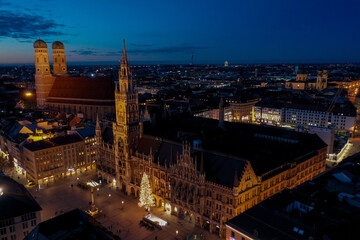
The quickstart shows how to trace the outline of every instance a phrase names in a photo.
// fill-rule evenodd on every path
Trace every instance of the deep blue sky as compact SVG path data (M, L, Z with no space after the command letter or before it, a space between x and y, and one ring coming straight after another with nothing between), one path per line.
M235 0L231 1L221 0L165 0L161 1L151 0L70 0L0 0L0 63L30 63L34 62L32 43L39 37L49 43L49 55L51 43L57 39L65 43L68 62L117 61L121 58L122 38L126 39L129 59L133 63L189 63L194 52L194 64L213 63L222 63L227 60L231 63L270 63L287 62L291 63L320 62L360 62L360 0Z

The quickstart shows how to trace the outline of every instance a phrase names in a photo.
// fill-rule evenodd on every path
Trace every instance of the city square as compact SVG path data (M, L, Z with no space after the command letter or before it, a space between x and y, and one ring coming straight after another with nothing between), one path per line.
M115 189L112 184L101 184L94 189L95 205L104 212L96 219L104 226L122 239L184 239L193 234L197 234L201 235L206 239L219 239L216 235L198 227L186 220L184 220L172 215L161 207L152 207L150 212L167 221L167 225L161 229L150 230L138 224L147 214L144 208L140 208L138 205L139 200L133 196L129 196ZM97 177L94 170L59 180L40 187L27 187L42 207L41 216L42 221L45 221L56 216L74 209L79 208L84 211L91 209L91 193L90 188L84 190L76 185L80 182L85 183ZM20 177L19 181L26 185L27 181L24 176L13 171L10 175L14 178Z

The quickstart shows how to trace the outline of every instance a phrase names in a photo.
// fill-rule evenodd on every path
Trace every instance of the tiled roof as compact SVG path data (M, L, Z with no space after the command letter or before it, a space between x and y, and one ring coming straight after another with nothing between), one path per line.
M43 149L50 148L58 146L65 145L77 142L83 141L83 140L80 136L76 134L71 134L73 135L67 135L54 138L51 138L39 141L34 142L24 145L24 148L26 148L30 150L31 151L38 151Z
M56 77L53 85L48 97L47 102L72 103L77 103L101 105L114 105L114 99L115 83L109 78L103 78L81 77L66 77L62 76L60 77Z
M252 238L259 239L276 239L280 240L297 239L312 239L309 237L314 236L313 230L307 226L284 215L270 210L260 205L254 207L234 218L225 223L232 228L235 229ZM294 231L294 227L303 231L302 234Z
M236 170L241 173L246 164L246 161L232 156L226 156L220 153L212 152L204 150L205 151L196 150L192 149L192 157L197 159L197 170L201 171L200 167L201 163L201 151L203 155L204 168L206 180L228 187L233 187L235 171ZM163 166L165 165L170 166L170 162L176 163L176 156L182 154L182 145L179 143L152 137L150 136L144 135L140 141L136 150L138 153L147 155L150 154L150 148L154 157L154 161L156 164L159 160L159 164Z
M115 143L114 142L113 130L112 127L106 126L102 133L102 140L106 143L111 144Z
M103 226L93 218L78 208L71 211L50 219L41 223L34 229L28 234L25 240L36 240L40 239L45 240L55 239L59 240L72 239L102 239L106 240L119 239L121 238L109 231Z
M74 130L81 136L81 137L85 139L86 137L90 137L90 138L95 136L95 128L92 126L86 126L86 127Z
M6 219L23 215L29 213L35 212L41 210L41 208L37 202L23 185L17 182L9 177L4 175L0 175L0 186L3 190L3 195L0 196L0 220Z
M201 118L183 117L175 117L171 120L159 120L155 127L150 124L144 124L144 128L145 134L162 137L178 142L186 140L191 141L195 139L201 139L203 150L217 152L223 155L229 154L230 156L234 156L239 159L245 159L250 162L254 170L257 175L263 175L274 169L293 162L300 162L309 157L316 155L318 150L325 148L327 146L317 135L297 132L288 129L250 124L229 122L225 122L225 129L218 128L218 120Z

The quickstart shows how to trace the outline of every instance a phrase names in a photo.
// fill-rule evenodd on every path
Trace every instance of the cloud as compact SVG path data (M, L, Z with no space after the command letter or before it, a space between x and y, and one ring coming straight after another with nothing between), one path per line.
M18 40L19 42L24 43L32 43L35 41L30 39L26 39L24 40Z
M9 6L12 4L10 2L2 0L0 0L0 6L4 7L5 6Z
M45 18L45 17L31 13L21 12L18 11L0 10L0 38L3 37L13 38L19 40L34 39L38 37L45 37L55 35L64 35L64 32L59 31L58 27L64 27L65 25L57 23L54 20Z
M109 51L111 52L107 52L103 55L108 56L118 56L122 55L122 51Z
M172 46L166 47L152 48L132 49L128 50L129 53L136 54L144 54L163 53L167 54L180 53L190 53L199 50L207 49L209 47L202 46L204 47L197 46L181 45L179 46Z
M162 53L164 54L185 53L193 53L198 50L201 50L209 48L207 47L192 46L186 45L179 45L181 46L165 47L151 48L147 47L131 49L127 49L127 52L134 55L143 54L141 55L152 54ZM114 51L102 52L104 51L97 51L96 49L90 48L84 48L86 49L73 50L69 51L71 55L72 53L73 55L94 56L122 56L122 50ZM146 46L153 46L148 44L147 44Z
M154 46L151 44L139 44L133 43L129 45L132 47L142 47L146 48Z
M88 48L90 49L71 50L70 53L77 55L88 56L96 56L100 54L95 50L93 49Z

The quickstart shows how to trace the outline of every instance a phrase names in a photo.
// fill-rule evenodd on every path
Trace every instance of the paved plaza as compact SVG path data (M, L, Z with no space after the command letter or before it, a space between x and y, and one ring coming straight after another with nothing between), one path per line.
M98 187L94 188L95 204L99 209L103 210L103 215L96 219L115 234L121 237L121 239L158 239L184 239L190 234L202 234L206 240L219 239L218 236L198 227L186 220L182 220L164 211L163 208L153 207L151 213L169 222L162 230L156 229L152 231L140 226L139 221L148 213L142 208L138 207L138 199L132 196L128 196L108 185L103 184ZM43 221L76 208L84 210L90 209L91 194L89 189L83 189L76 186L78 182L86 182L91 179L94 179L95 171L85 173L65 178L41 187L41 189L34 187L28 188L33 195L42 207L41 215ZM26 183L22 175L19 180L16 173L12 176L19 182Z

